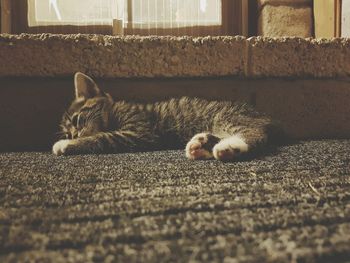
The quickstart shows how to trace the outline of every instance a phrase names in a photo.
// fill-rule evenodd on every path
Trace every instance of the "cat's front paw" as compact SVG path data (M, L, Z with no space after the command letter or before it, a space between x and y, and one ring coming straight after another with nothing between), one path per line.
M240 157L243 154L247 153L249 149L248 148L248 144L239 136L232 136L222 140L217 144L214 146L213 151L213 155L215 159L222 161L233 161Z
M185 149L186 155L187 158L193 160L205 159L209 159L213 158L212 151L213 148L215 144L219 142L219 138L209 133L199 133L194 136L187 144Z
M53 146L52 150L53 154L57 155L58 156L67 154L67 150L70 145L72 140L66 139L65 140L61 140L55 143Z

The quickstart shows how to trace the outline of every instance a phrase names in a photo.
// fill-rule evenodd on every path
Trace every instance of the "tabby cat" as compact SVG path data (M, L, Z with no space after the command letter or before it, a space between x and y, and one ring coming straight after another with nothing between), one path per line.
M179 99L171 99L166 101L146 104L131 103L124 101L114 101L110 95L100 90L95 82L85 74L78 72L75 76L75 99L62 119L61 126L62 132L66 138L55 143L53 147L53 154L58 155L87 154L98 153L113 153L170 149L174 149L185 146L186 157L193 160L214 158L221 161L232 161L254 154L272 144L280 134L279 126L274 124L270 118L255 111L246 104L239 104L231 102L207 101L203 99L183 97Z

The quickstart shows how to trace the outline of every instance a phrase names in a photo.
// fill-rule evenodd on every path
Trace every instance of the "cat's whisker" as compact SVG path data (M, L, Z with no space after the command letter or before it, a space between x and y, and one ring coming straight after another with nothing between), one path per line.
M58 138L62 139L66 138L66 134L68 133L61 131L60 132L56 132L55 134Z
M92 114L85 120L85 124L93 121L97 119L102 116L102 112L98 112L98 114L96 111L96 113L92 115Z
M72 118L71 117L67 111L66 110L64 114L69 121L72 122Z

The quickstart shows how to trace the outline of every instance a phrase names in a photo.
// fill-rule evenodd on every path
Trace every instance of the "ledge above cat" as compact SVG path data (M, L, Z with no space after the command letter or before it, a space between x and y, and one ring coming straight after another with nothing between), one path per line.
M189 37L149 37L127 36L123 37L94 35L60 35L46 34L32 35L28 34L14 35L2 34L0 38L0 77L19 76L47 77L56 76L72 76L77 70L99 78L104 77L113 78L124 77L128 78L133 77L185 77L234 76L254 78L259 77L346 77L350 76L350 39L330 39L274 38L253 37L248 39L240 36L204 37L197 38Z

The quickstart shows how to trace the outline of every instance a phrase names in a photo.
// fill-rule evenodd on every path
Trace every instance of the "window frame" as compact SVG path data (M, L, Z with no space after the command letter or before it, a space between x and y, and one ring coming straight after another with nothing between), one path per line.
M174 29L166 28L159 28L141 29L132 27L132 0L128 0L128 20L124 29L124 35L174 35L179 36L186 35L239 35L248 36L255 35L257 7L256 0L222 0L222 25L216 26L207 26L185 27L175 29L175 35ZM90 34L94 33L98 34L113 35L113 25L91 25L83 26L65 25L43 26L34 26L30 27L28 24L28 1L18 0L1 0L1 4L11 11L6 13L1 10L1 20L8 24L2 27L2 32L16 34L23 33L46 33L69 34L78 34L76 33Z

